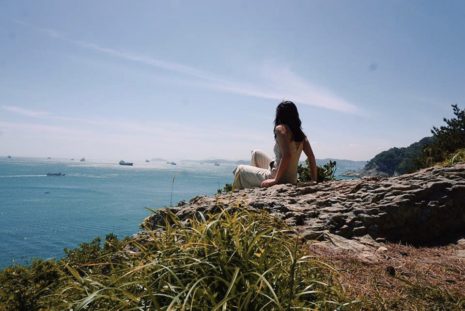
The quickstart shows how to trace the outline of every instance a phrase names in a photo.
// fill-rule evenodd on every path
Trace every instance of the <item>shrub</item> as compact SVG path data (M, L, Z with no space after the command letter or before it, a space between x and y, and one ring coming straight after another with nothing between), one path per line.
M321 182L335 179L335 175L337 167L336 165L336 161L331 161L331 160L322 166L317 166L317 182ZM311 177L310 172L308 158L304 164L298 164L298 173L299 179L298 177L299 182L306 182L311 181Z
M232 191L232 184L227 183L227 184L224 185L223 189L217 189L217 194L227 193Z
M39 309L39 307L45 307L47 304L40 300L45 296L50 294L56 289L61 273L59 267L54 261L34 260L29 268L17 265L7 268L0 272L0 310L22 310L26 311Z

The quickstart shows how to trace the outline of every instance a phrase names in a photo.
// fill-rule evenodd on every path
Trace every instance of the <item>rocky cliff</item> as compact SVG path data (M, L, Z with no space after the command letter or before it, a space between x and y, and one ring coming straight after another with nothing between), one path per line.
M357 180L324 182L319 184L277 185L270 188L248 189L211 197L196 197L188 202L180 202L178 206L172 209L181 219L186 221L200 212L207 214L229 206L239 206L243 208L265 210L282 219L295 228L305 239L321 241L339 239L360 241L362 237L369 238L375 243L387 241L394 242L403 242L415 245L440 244L465 235L465 164L459 164L452 167L435 167L422 170L415 173L389 178L365 178ZM144 220L143 227L153 228L164 221L166 210L161 210Z

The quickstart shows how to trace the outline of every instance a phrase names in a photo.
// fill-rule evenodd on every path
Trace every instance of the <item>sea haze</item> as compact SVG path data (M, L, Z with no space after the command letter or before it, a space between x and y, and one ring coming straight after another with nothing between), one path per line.
M145 207L153 209L177 204L180 200L188 200L197 195L212 195L226 183L232 183L232 171L237 163L233 161L214 160L208 161L182 161L174 163L159 159L134 163L134 166L122 166L117 163L96 163L65 160L27 158L10 158L2 157L0 161L0 255L0 268L16 263L29 263L32 258L62 258L64 248L73 248L98 236L103 237L110 232L122 237L136 233L142 220L151 213ZM345 162L338 160L337 174L341 174L347 169L357 169L362 167L364 162ZM47 173L61 173L65 176L47 176Z

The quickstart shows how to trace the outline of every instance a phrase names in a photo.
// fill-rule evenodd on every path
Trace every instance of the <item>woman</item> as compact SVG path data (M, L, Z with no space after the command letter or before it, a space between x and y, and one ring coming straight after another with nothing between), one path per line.
M276 107L276 115L274 123L274 134L276 142L274 148L275 158L274 162L263 152L256 150L252 151L251 165L239 165L234 171L235 176L233 184L233 189L239 189L257 187L269 187L281 183L289 183L296 184L297 180L297 169L302 149L309 160L311 179L316 182L317 178L317 171L315 157L309 142L306 136L301 129L301 121L296 107L294 103L290 101L283 101Z

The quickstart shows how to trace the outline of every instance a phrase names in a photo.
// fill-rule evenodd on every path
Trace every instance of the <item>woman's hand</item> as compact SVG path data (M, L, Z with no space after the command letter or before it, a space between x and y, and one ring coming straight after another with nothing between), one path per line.
M276 180L274 179L267 179L263 181L262 180L261 187L270 187L277 184Z

